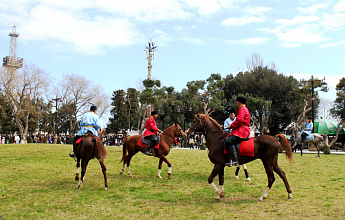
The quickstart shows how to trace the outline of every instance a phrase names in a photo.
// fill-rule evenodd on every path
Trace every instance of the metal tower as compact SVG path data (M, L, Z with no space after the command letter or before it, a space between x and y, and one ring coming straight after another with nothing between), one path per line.
M152 38L148 43L148 47L146 47L146 57L148 60L148 79L152 80L151 79L151 73L152 65L151 63L153 58L154 60L155 56L155 50L157 47L158 46L154 46L154 42L152 42Z
M10 45L9 56L4 57L3 60L3 65L4 67L8 67L16 69L21 68L23 65L23 58L21 58L17 57L17 49L19 33L16 33L16 26L14 25L12 30L13 31L9 33L10 39Z

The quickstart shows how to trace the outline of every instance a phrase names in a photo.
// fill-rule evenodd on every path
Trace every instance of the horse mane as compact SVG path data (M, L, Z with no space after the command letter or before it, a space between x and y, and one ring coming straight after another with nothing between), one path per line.
M206 120L212 120L210 121L214 122L214 125L215 123L217 127L221 130L223 130L221 125L214 119L208 115L204 114L206 115L204 115Z

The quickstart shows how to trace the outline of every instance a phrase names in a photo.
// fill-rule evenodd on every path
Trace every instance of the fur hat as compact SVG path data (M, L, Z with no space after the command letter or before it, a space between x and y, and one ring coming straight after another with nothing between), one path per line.
M152 111L151 114L151 116L158 114L158 112L156 111Z
M91 106L90 109L90 111L96 111L97 109L97 107L95 106Z
M242 96L238 96L236 100L237 101L238 101L244 104L246 103L246 98Z

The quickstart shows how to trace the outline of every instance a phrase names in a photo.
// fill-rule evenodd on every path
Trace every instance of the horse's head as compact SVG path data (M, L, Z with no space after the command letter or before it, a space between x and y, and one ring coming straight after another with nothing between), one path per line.
M175 122L174 125L175 128L174 135L176 137L186 136L185 132L184 132L180 126Z
M206 115L202 114L200 114L197 110L196 114L197 113L194 118L192 122L190 127L187 132L187 137L190 133L195 132L199 132L204 131L204 126L206 122L206 118L205 120Z

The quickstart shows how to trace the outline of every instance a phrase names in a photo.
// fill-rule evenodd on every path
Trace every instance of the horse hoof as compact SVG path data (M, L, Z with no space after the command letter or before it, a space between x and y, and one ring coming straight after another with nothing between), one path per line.
M123 171L121 171L120 174L121 176L123 173Z
M168 175L167 179L168 177L168 180L171 180L172 179L170 175Z
M129 177L132 178L133 178L133 175L132 174L128 174Z
M288 199L293 199L293 197L291 193L288 194Z
M239 179L239 177L237 176L234 177L237 179Z
M160 179L164 179L162 177L157 175L157 177Z
M219 195L215 197L214 198L214 199L219 200L220 200L220 196Z
M248 180L246 181L251 182L251 179L249 178L246 179Z
M79 181L79 177L77 176L75 176L75 181Z
M108 189L108 187L105 187L106 192Z

